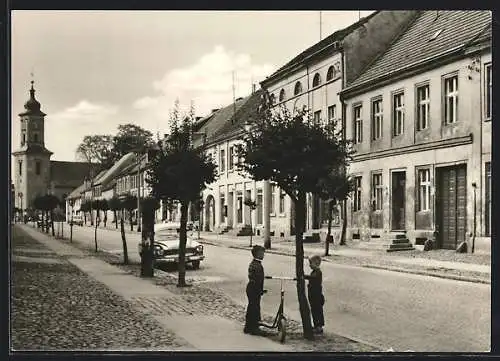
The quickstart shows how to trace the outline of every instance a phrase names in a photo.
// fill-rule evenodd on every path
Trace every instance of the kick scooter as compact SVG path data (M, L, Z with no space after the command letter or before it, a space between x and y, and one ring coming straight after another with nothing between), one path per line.
M284 314L284 295L283 280L296 280L296 278L286 277L281 277L265 276L265 279L280 279L280 304L276 315L274 320L272 324L267 324L263 322L259 322L260 326L263 326L267 328L273 329L277 329L280 342L284 344L286 337L287 318Z

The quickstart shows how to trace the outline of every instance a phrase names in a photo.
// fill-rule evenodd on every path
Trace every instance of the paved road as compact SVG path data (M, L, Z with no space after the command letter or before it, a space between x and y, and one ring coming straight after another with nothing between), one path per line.
M324 262L322 266L323 270L326 302L325 306L326 330L369 343L384 349L392 348L397 351L444 352L490 351L490 285L480 284L343 265ZM206 258L199 271L189 271L187 275L205 277L208 281L213 281L237 302L246 303L244 291L247 274L247 264L251 260L250 251L211 246L205 247ZM294 276L294 258L267 253L264 263L266 274ZM270 291L263 297L262 309L273 313L279 302L279 282L266 279L266 288ZM98 229L99 247L120 252L121 240L118 232ZM285 286L286 296L286 312L294 319L300 320L294 283L287 282ZM74 227L74 237L88 244L93 245L93 229L86 227ZM132 259L138 260L137 250L138 234L127 234L127 241Z

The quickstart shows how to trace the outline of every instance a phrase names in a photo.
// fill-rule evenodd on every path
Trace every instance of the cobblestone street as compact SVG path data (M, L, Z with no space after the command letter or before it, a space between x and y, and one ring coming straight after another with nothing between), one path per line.
M12 349L17 350L134 350L138 349L157 350L183 349L188 344L166 330L153 319L134 310L130 304L101 284L92 279L62 258L49 251L39 243L14 228L13 241L12 286L11 291Z

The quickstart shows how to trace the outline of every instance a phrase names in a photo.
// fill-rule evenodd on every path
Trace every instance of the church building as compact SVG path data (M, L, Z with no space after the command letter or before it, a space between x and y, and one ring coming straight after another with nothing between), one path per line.
M19 149L13 153L14 169L14 206L24 211L28 208L33 208L33 201L38 196L46 194L53 194L61 200L72 191L81 184L81 180L88 177L90 168L88 162L51 161L52 152L45 147L45 113L41 111L41 104L35 99L35 90L31 81L30 97L24 106L24 111L19 114L21 125L19 144Z

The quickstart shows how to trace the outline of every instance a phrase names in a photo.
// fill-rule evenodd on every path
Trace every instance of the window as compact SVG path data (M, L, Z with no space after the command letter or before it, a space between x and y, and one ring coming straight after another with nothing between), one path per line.
M404 93L393 94L393 136L398 136L403 134L404 128Z
M491 63L485 66L485 99L485 117L487 120L491 120L492 114L492 68Z
M361 184L362 178L363 177L359 176L354 178L354 188L353 211L355 212L360 210L361 208Z
M381 138L382 134L383 111L382 106L382 99L372 100L372 140L376 140Z
M222 174L225 170L225 150L221 149L220 152L220 171Z
M331 65L328 69L327 74L327 78L326 80L328 81L333 79L334 75L334 67L332 66Z
M381 173L377 173L372 175L372 210L375 211L382 210L383 194L382 175Z
M26 132L24 129L22 132L22 144L23 146L26 142Z
M313 87L316 87L320 85L321 83L321 78L319 74L320 73L316 73L314 76L313 81Z
M281 102L285 100L285 90L283 89L282 88L279 94L279 101Z
M41 173L41 163L40 161L36 161L35 166L35 171L36 175L40 175Z
M226 194L222 193L220 195L220 222L224 222L226 216L225 201L225 195Z
M336 105L332 105L328 107L328 120L331 125L337 117L336 110Z
M302 93L303 89L302 91L302 86L300 82L297 82L295 85L294 91L294 95L298 95L298 94Z
M418 211L430 211L430 191L431 187L430 176L430 169L419 169L418 172Z
M242 191L237 191L237 223L239 224L243 223L243 195Z
M19 176L22 176L22 167L23 163L22 160L19 160L18 163L18 168Z
M270 213L275 213L276 195L276 185L272 184L271 187L271 202Z
M39 141L39 135L36 131L33 136L34 140L34 143L38 143Z
M425 129L429 127L430 106L429 85L424 85L417 88L417 132Z
M257 224L259 224L259 225L263 223L263 194L262 189L257 189L256 206L257 204L256 212L257 210Z
M279 213L282 214L285 212L285 197L286 193L282 190L280 188L279 195L280 193L279 200Z
M362 141L362 106L358 105L353 108L353 118L354 116L353 123L354 138L353 140L355 144L361 143Z
M491 233L491 163L486 161L485 166L485 235L490 237Z
M321 110L314 112L313 116L313 120L316 125L320 124L321 118Z
M440 29L438 30L433 34L429 40L429 41L433 41L434 40L440 35L443 30L444 29Z
M234 166L234 147L232 146L230 147L229 148L229 170L232 170Z
M457 122L458 100L458 77L457 75L449 77L444 80L444 89L445 87L444 100L445 104L444 109L445 113L444 116L445 120L445 124L451 124Z

